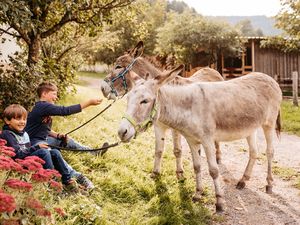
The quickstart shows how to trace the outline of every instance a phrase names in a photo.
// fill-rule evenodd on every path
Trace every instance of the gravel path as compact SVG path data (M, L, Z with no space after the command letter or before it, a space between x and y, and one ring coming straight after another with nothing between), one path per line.
M266 169L267 171L266 159L263 153L265 152L265 144L262 131L259 129L258 136L259 158L254 167L251 179L247 183L245 189L241 190L236 189L235 186L242 175L246 166L248 158L248 148L246 140L242 140L221 144L222 154L222 163L219 167L221 172L223 189L225 194L226 206L226 212L223 214L225 220L217 224L227 225L263 225L300 224L300 190L293 187L294 179L288 180L284 180L278 176L274 175L274 181L273 194L270 195L265 192L266 178ZM282 168L291 168L300 173L300 138L296 136L282 133L280 140L275 140L275 149L274 164ZM207 165L205 156L202 156L203 174L204 183L209 184L213 190L212 181L208 173ZM186 143L183 143L186 157L190 158L189 150Z

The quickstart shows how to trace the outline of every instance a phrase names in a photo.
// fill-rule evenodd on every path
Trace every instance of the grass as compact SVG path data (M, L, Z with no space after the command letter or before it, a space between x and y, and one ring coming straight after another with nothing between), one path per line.
M291 100L285 100L282 102L281 109L282 123L283 127L283 131L300 136L300 107L293 106L293 104Z
M65 159L76 169L86 175L93 181L97 188L89 197L80 195L67 197L60 200L59 205L64 208L68 216L62 219L61 224L186 224L208 224L220 218L213 215L215 198L212 191L206 188L205 194L201 203L194 204L191 199L195 189L193 168L190 161L185 160L186 178L185 182L178 182L175 173L175 159L172 152L172 144L168 137L166 145L166 151L163 158L162 173L161 177L155 181L149 177L153 166L154 140L153 127L128 144L123 144L109 150L104 157L94 156L88 153L77 153L63 152ZM105 140L111 143L118 141L117 132L119 122L125 109L125 100L120 100L101 116L79 130L70 135L77 140L92 147L100 147ZM65 133L94 116L109 103L105 100L100 106L87 108L82 113L67 117L55 118L53 129ZM68 97L60 102L65 105L73 104L100 95L95 90L79 86L77 94Z
M298 189L300 189L300 173L291 168L284 168L277 165L276 165L272 167L273 171L274 174L279 176L280 177L285 180L289 180L293 181L293 186Z

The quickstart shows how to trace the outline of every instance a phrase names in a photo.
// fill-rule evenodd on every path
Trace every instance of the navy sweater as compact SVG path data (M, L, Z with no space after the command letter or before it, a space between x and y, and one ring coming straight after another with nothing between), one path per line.
M27 124L25 128L30 137L31 142L34 144L38 142L39 141L45 141L51 130L52 124L52 120L51 116L65 116L81 112L81 108L80 104L73 105L65 107L66 106L59 106L49 103L45 101L39 101L35 103L35 105L32 110L28 115Z
M16 155L14 158L18 158L22 159L30 155L39 148L38 146L34 147L35 146L31 146L30 140L28 135L25 131L21 132L18 132L9 128L9 126L5 125L3 126L3 130L0 136L0 138L5 139L7 142L7 146L14 148Z

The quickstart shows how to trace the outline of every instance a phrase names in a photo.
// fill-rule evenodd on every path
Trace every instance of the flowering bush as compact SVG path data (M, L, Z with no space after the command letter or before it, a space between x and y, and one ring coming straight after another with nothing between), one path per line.
M58 193L62 192L62 187L61 183L56 181L62 176L55 170L44 170L42 164L46 163L37 156L30 156L23 159L19 159L13 160L11 157L15 156L14 149L6 146L6 141L1 139L0 140L0 219L0 224L7 224L55 224L55 218L60 217L65 215L64 210L56 207L52 209L51 202L58 197Z

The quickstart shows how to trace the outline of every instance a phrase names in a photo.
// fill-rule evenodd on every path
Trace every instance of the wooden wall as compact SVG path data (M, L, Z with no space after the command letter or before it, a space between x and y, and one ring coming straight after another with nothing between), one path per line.
M254 60L253 71L262 72L267 74L275 78L277 77L281 81L287 80L291 80L293 71L298 71L298 75L300 72L300 53L285 53L278 50L273 49L269 49L259 48L259 42L255 42L254 53Z
M298 88L300 88L300 53L286 53L275 49L261 48L259 46L259 41L255 39L254 44L254 60L253 71L262 72L267 74L273 77L279 83L282 90L287 92L291 92L292 88L292 72L297 70L298 74Z

